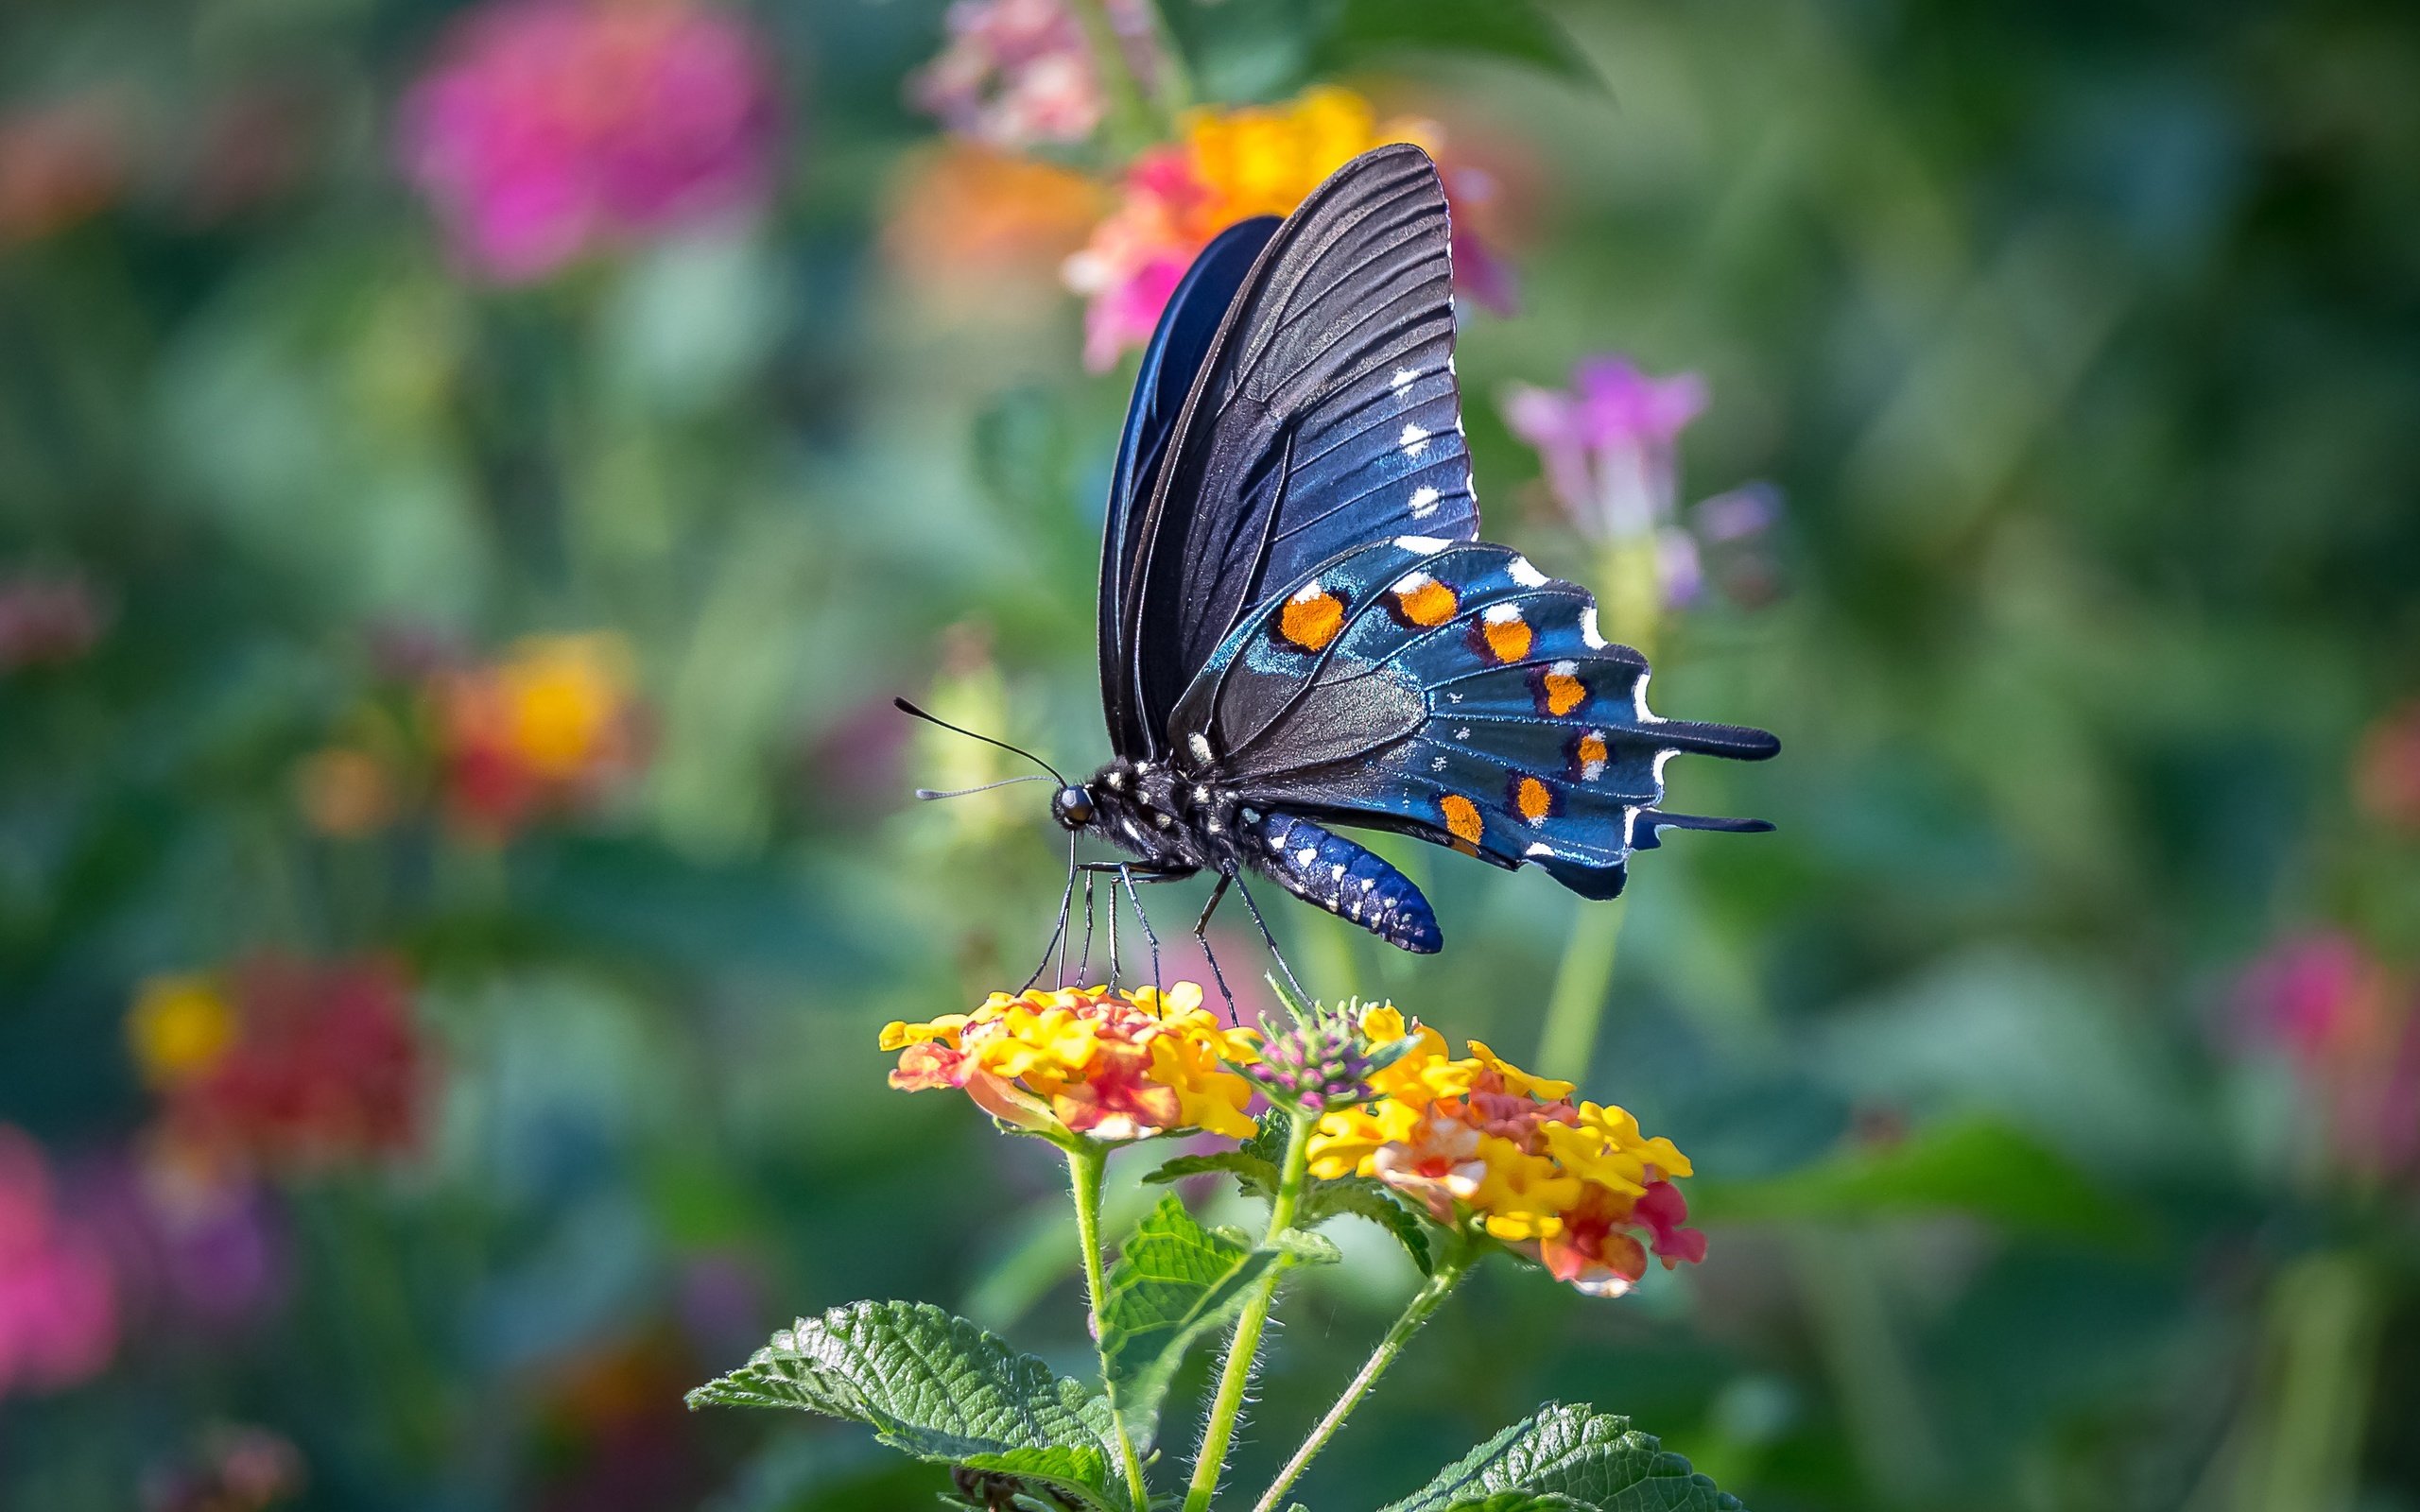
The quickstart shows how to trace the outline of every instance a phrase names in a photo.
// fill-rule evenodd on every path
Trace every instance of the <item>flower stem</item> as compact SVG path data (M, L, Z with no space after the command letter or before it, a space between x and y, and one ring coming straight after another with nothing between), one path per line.
M1399 1315L1365 1363L1256 1503L1253 1512L1274 1512L1280 1501L1313 1458L1324 1449L1360 1401L1387 1371L1412 1336L1460 1283L1471 1265L1467 1250L1457 1245Z
M1220 1476L1274 1293L1289 1260L1282 1255L1270 1267L1239 1317L1230 1342L1184 1505L1184 1512L1207 1512ZM1305 1177L1308 1143L1314 1120L1297 1113L1289 1119L1288 1138L1276 1194L1272 1200L1267 1241L1272 1243L1290 1228Z
M1062 1143L1069 1163L1086 1290L1090 1332L1098 1349L1103 1332L1101 1307L1105 1290L1099 1238L1099 1223L1106 1148L1089 1140L1075 1138ZM1113 1401L1111 1418L1134 1512L1150 1512L1150 1497L1142 1464L1123 1417Z
M1582 902L1571 924L1546 1012L1537 1062L1562 1079L1579 1082L1586 1078L1614 973L1627 903L1617 899L1603 905Z

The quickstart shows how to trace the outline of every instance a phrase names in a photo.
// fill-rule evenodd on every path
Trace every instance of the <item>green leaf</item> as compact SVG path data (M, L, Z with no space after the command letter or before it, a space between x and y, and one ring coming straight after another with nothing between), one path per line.
M1090 1505L1114 1509L1120 1501L1111 1486L1110 1419L1106 1401L1077 1381L1055 1377L1046 1365L972 1324L928 1304L864 1301L840 1307L778 1333L743 1366L688 1393L687 1404L789 1408L871 1424L883 1443L920 1458L1015 1477Z
M1204 1334L1231 1321L1247 1302L1258 1281L1288 1252L1282 1248L1255 1248L1232 1236L1203 1228L1172 1194L1137 1226L1106 1277L1100 1346L1110 1394L1138 1442L1150 1442L1163 1400L1185 1351Z
M1448 1512L1591 1512L1585 1504L1561 1495L1515 1491L1497 1494L1480 1500L1457 1503Z
M1149 1183L1167 1184L1191 1177L1224 1173L1235 1176L1246 1194L1267 1197L1273 1195L1281 1177L1276 1164L1244 1148L1207 1154L1178 1157L1167 1161L1142 1178Z
M1467 1512L1483 1506L1491 1512L1558 1507L1558 1499L1586 1512L1741 1512L1741 1503L1693 1470L1683 1456L1662 1452L1658 1439L1631 1429L1626 1418L1599 1413L1588 1407L1548 1403L1525 1421L1502 1432L1440 1474L1414 1496L1390 1505L1382 1512ZM1527 1494L1532 1501L1512 1501L1499 1508L1497 1500L1514 1493Z
M1701 1220L1728 1221L1860 1217L1900 1213L1962 1212L2018 1230L2082 1236L2122 1236L2140 1228L2135 1218L2065 1158L2007 1123L1985 1117L1962 1119L1925 1128L1892 1145L1843 1152L1780 1177L1750 1182L1700 1184L1691 1191L1691 1207Z
M1381 1182L1372 1177L1349 1177L1311 1182L1297 1210L1297 1224L1311 1228L1335 1216L1348 1213L1376 1222L1400 1243L1424 1276L1431 1273L1433 1265L1426 1218Z
M1297 1229L1308 1230L1339 1215L1351 1214L1373 1220L1393 1235L1425 1276L1434 1265L1425 1221L1421 1213L1373 1177L1347 1177L1334 1179L1306 1178L1296 1214ZM1201 1175L1234 1175L1245 1195L1272 1198L1280 1180L1279 1164L1288 1138L1288 1114L1274 1108L1264 1114L1260 1132L1235 1149L1172 1159L1143 1178L1148 1182L1166 1183Z
M1481 5L1466 0L1344 0L1326 50L1336 64L1355 63L1369 54L1418 49L1490 58L1537 68L1569 82L1604 90L1603 77L1566 30L1528 0L1491 0Z

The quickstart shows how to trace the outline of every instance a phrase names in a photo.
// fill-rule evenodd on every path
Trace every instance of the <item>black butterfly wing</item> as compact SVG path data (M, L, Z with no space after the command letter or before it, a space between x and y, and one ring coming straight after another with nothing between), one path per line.
M1363 154L1331 176L1276 232L1233 301L1170 435L1148 504L1121 549L1132 560L1118 591L1119 644L1132 662L1134 707L1154 753L1168 747L1169 716L1187 687L1236 626L1275 592L1342 551L1409 531L1450 541L1475 539L1478 522L1452 359L1454 324L1447 204L1434 164L1418 147L1399 143Z
M1779 747L1761 730L1664 719L1646 708L1647 661L1599 635L1595 601L1582 587L1548 577L1509 548L1409 536L1365 546L1334 559L1236 629L1175 710L1171 731L1247 804L1416 835L1510 868L1534 861L1582 896L1608 898L1620 891L1630 852L1653 846L1663 827L1760 829L1759 823L1662 813L1664 765L1682 751L1761 760Z
M1132 650L1123 638L1123 591L1142 539L1135 519L1150 504L1171 433L1230 305L1280 223L1276 216L1259 216L1226 229L1200 253L1169 299L1143 357L1123 430L1109 497L1098 593L1098 651L1104 708L1114 749L1118 755L1139 760L1157 753L1139 702Z

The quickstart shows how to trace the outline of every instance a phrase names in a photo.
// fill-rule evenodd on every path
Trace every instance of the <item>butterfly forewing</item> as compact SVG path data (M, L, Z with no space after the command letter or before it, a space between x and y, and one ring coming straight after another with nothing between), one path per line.
M1123 640L1122 592L1143 538L1136 519L1148 507L1174 426L1231 304L1280 222L1274 215L1242 221L1222 232L1199 255L1169 299L1141 362L1114 471L1105 525L1098 598L1098 649L1104 706L1115 752L1136 760L1157 754L1163 728L1146 721L1140 701L1134 650Z
M1119 644L1132 660L1141 723L1167 747L1167 714L1218 647L1264 597L1344 550L1411 530L1447 541L1474 539L1478 523L1451 357L1454 329L1447 206L1434 165L1418 147L1400 144L1367 153L1331 178L1276 232L1235 297L1175 425L1124 555L1130 565L1118 586Z

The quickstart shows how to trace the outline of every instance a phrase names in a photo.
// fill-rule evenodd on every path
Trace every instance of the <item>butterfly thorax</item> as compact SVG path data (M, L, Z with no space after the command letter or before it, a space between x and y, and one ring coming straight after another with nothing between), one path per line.
M1214 771L1166 759L1140 761L1119 758L1101 766L1084 787L1095 807L1091 829L1110 842L1161 869L1233 871L1240 855L1236 837L1241 807L1236 794L1219 783Z

